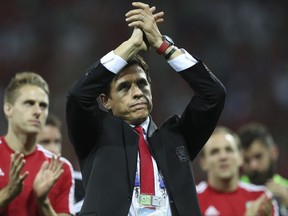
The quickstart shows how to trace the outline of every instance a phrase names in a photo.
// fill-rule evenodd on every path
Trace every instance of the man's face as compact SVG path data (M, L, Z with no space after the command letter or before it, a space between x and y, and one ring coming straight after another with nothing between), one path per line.
M151 87L148 81L145 73L141 67L137 65L132 65L124 70L116 81L111 83L111 88L110 95L107 99L105 107L112 110L113 114L118 117L130 124L138 124L144 121L150 113L152 109L152 102Z
M45 125L44 127L37 136L37 143L41 145L48 150L56 154L57 155L61 155L61 151L62 137L60 129L58 127L51 125Z
M205 145L203 151L203 156L201 159L201 165L204 171L206 171L208 176L208 180L211 181L227 180L234 179L238 176L239 168L242 162L241 156L239 151L235 140L233 136L225 132L220 131L212 135Z
M5 103L4 106L5 113L8 119L9 125L9 129L11 129L17 134L36 134L40 132L45 123L48 113L48 106L49 102L48 95L39 87L31 85L25 85L19 89L19 93L14 103L15 104Z
M248 149L245 149L244 154L244 162L243 171L249 178L252 183L256 184L261 185L265 184L267 180L271 178L273 176L274 172L275 159L273 157L274 154L272 153L271 148L269 148L262 144L260 140L255 140Z

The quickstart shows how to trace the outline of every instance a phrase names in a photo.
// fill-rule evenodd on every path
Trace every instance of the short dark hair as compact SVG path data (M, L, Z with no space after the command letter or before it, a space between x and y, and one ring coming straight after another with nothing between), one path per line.
M134 65L138 65L142 68L146 75L146 77L149 83L151 84L151 79L149 69L149 67L142 57L139 55L137 54L132 57L132 58L127 61L127 66L126 64L124 68L118 73L116 74L112 81L113 82L117 81L121 75L124 70L129 67ZM110 95L111 86L109 83L103 93L107 94L105 95Z
M238 134L240 138L241 142L242 148L247 149L251 146L254 141L259 140L264 146L269 147L270 147L275 144L271 134L270 133L267 128L263 124L255 122L251 123L249 123L243 126L238 130Z
M52 113L50 113L47 118L46 123L45 125L49 125L57 128L60 130L62 126L61 120L54 114Z

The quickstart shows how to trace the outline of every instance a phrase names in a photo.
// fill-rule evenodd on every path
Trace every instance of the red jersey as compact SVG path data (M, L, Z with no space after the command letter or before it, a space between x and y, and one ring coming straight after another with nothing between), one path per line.
M238 188L233 192L225 193L217 191L208 185L207 182L202 182L196 186L200 208L203 216L245 216L246 206L248 206L250 202L255 200L263 194L265 193L269 193L266 188L262 186L258 186L241 182L238 184ZM278 209L277 205L275 201L273 201L273 214L274 216L278 215Z
M51 160L53 154L45 149L41 146L37 144L35 151L29 155L23 156L26 161L21 173L22 175L25 171L29 171L29 174L23 182L23 187L21 193L11 201L9 205L4 209L0 213L0 215L11 216L38 216L39 214L37 207L35 196L33 192L33 183L34 179L42 164L46 160ZM69 161L61 157L61 159L64 163L63 164L63 169L64 171L50 191L48 196L51 204L56 213L64 213L73 214L74 190L74 181L72 177L72 167ZM10 155L15 152L8 146L4 137L0 137L0 189L4 188L8 184L10 163Z

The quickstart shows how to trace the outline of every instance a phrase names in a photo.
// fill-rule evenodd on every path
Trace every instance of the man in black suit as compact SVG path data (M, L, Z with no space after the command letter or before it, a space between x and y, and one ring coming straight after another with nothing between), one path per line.
M69 136L77 154L80 163L86 194L80 215L116 216L135 215L179 215L183 216L200 215L192 168L192 162L210 136L216 125L222 111L225 99L225 89L221 83L200 60L193 57L183 49L178 49L168 37L162 36L157 26L158 23L163 21L164 12L154 13L156 8L140 2L133 2L134 9L130 10L126 15L128 26L134 28L131 37L91 66L79 79L68 92L67 103L67 121ZM150 115L152 108L152 99L150 78L147 65L137 53L141 51L148 51L150 47L156 50L158 54L164 56L172 67L189 85L193 89L194 93L190 102L180 117L175 115L164 122L160 128L156 127ZM153 193L143 193L142 186L142 157L138 153L138 141L144 137L147 142L152 156L153 176ZM144 134L138 133L132 128L136 126L143 126ZM98 104L99 100L108 111L102 110Z

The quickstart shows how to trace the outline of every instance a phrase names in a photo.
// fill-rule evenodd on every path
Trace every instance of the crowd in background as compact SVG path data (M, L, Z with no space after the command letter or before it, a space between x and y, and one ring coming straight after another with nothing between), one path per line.
M219 123L236 130L243 124L250 121L259 121L263 123L270 129L280 149L280 154L278 170L284 177L288 177L288 166L280 166L287 163L288 149L288 129L287 125L288 113L288 57L288 28L287 1L257 0L223 0L219 1L203 0L194 0L168 1L160 0L155 2L156 7L167 12L166 23L161 24L162 33L173 32L171 36L180 48L183 45L205 61L205 62L221 80L227 89L227 98L225 107ZM129 37L130 33L127 27L123 13L132 7L130 1L103 0L69 1L44 0L40 1L25 0L27 1L9 1L1 2L0 17L0 107L3 106L3 91L10 78L17 72L26 70L36 72L43 76L49 84L51 89L50 104L50 109L60 117L65 123L65 105L67 91L71 84L86 67L116 46L118 42ZM161 95L154 94L154 105L153 116L156 123L160 122L176 111L181 112L179 104L188 103L189 95L187 86L173 86L182 84L179 77L171 75L162 85L157 81L164 78L164 72L170 69L164 61L143 54L149 64L158 66L151 67L153 80L158 85L152 85L152 89L157 88ZM63 155L70 160L74 167L78 166L75 154L66 134L63 136ZM2 135L5 131L7 124L2 110L0 116L0 131ZM202 176L196 165L195 170L196 181L200 181ZM148 0L149 5L154 3ZM157 106L158 103L165 106Z

